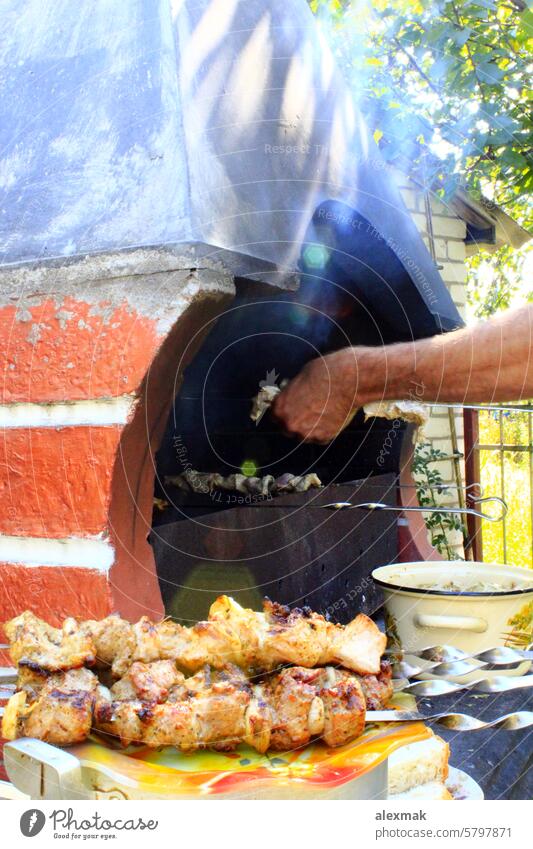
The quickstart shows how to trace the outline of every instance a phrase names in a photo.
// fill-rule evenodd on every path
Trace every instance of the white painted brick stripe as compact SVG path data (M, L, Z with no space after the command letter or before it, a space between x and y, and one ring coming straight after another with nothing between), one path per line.
M45 403L17 403L0 405L0 428L59 427L91 425L102 426L118 424L126 424L136 397L129 394L114 398Z
M73 537L62 539L54 539L30 537L20 537L0 535L0 563L14 563L29 567L77 567L107 573L114 562L115 556L114 548L109 542L99 539L86 539Z

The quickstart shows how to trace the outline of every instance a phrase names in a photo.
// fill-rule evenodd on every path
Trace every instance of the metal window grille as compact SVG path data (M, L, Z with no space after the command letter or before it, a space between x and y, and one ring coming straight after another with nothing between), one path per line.
M526 405L487 405L465 410L465 446L467 483L480 482L486 495L497 495L507 502L509 510L503 522L493 524L479 521L469 523L469 531L475 560L496 561L533 568L533 411L530 403Z

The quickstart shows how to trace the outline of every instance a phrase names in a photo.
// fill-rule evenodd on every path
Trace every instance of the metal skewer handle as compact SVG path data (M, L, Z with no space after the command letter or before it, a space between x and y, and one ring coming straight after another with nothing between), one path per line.
M441 506L437 507L429 506L420 507L408 506L400 506L390 505L378 502L369 502L353 504L352 502L336 502L321 506L326 509L338 510L347 509L360 509L370 511L388 511L404 513L408 512L431 513L440 513L460 515L472 515L493 522L499 522L503 520L507 513L507 504L500 498L496 496L475 499L477 503L487 503L491 502L499 504L501 508L501 516L494 517L472 508L465 508Z

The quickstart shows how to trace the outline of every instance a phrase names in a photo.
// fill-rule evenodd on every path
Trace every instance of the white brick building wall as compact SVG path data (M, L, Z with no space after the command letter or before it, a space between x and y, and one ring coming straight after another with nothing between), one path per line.
M431 214L436 260L442 277L461 315L465 318L466 296L466 248L465 244L466 224L453 210L436 198L431 197ZM426 246L430 248L424 192L404 174L398 173L397 179L404 201L424 239ZM430 442L434 448L439 449L449 456L453 452L448 409L433 407L431 413L431 418L425 430L426 442ZM453 464L451 460L437 463L445 483L454 485L456 481ZM460 452L464 453L462 411L458 410L455 413L455 424ZM450 543L459 556L463 556L461 532L457 531L448 535ZM457 504L457 495L453 491L437 499L442 503ZM464 465L461 460L461 475L464 484Z

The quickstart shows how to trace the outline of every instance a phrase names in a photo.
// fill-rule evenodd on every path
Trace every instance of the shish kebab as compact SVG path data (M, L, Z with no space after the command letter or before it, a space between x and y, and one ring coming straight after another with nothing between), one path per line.
M18 689L5 707L2 728L5 737L33 736L59 746L83 741L92 730L118 738L124 745L134 742L151 746L172 745L187 751L208 746L229 749L244 741L261 752L299 747L320 735L330 747L341 745L359 736L364 727L366 708L382 708L392 695L390 664L381 661L386 639L373 622L361 614L344 628L307 609L294 611L266 600L262 614L245 609L224 595L211 606L208 620L187 629L167 621L155 625L146 618L133 625L114 615L100 622L68 620L57 630L28 612L5 624L12 660L18 664ZM296 664L270 675L263 674L284 664ZM332 662L351 666L351 670L333 668Z
M84 668L48 674L22 666L19 671L19 690L7 703L2 722L2 735L10 741L19 737L33 737L58 746L72 745L84 741L92 730L118 740L125 746L135 742L150 747L173 746L186 752L208 747L226 751L244 742L263 754L267 749L282 751L305 746L315 737L321 737L328 746L340 746L358 737L364 729L366 708L382 708L392 695L390 666L384 661L379 675L363 676L331 667L315 669L292 667L267 677L259 683L252 683L241 669L230 665L218 670L205 669L188 678L178 671L172 660L134 663L126 676L108 690L89 669Z
M246 671L268 672L288 664L309 668L330 665L339 665L362 675L379 674L381 657L386 647L386 637L367 615L360 614L345 626L335 624L308 609L292 609L265 599L263 613L245 609L228 596L219 596L210 608L207 620L188 628L168 620L154 624L145 616L133 625L114 614L104 619L81 621L66 619L61 629L50 626L27 611L4 625L9 640L11 658L17 665L52 672L96 665L110 667L111 679L122 678L135 661L147 663L160 660L173 660L181 671L193 673L208 665L216 669L232 664Z

